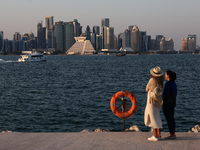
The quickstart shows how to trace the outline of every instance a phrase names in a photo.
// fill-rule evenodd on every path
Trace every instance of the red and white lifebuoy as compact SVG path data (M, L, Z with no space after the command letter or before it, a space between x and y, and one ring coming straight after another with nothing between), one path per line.
M136 112L138 105L137 99L136 98L131 92L127 91L120 91L116 93L115 93L111 99L110 103L110 107L113 113L117 116L121 118L126 118L130 117ZM117 100L121 97L127 97L131 100L132 104L131 108L127 111L121 112L123 111L121 111L117 108L116 104Z

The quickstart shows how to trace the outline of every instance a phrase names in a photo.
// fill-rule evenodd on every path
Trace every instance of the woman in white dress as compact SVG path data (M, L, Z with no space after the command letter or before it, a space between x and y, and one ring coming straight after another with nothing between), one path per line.
M153 128L154 134L155 135L147 139L151 141L156 141L160 140L161 136L160 132L161 132L162 125L162 121L160 115L160 110L162 103L162 94L161 92L161 96L159 100L158 99L156 100L153 98L152 97L153 92L157 86L161 87L161 91L163 87L164 75L163 71L159 68L161 67L155 67L150 70L151 78L148 83L146 87L147 95L147 102L145 110L144 119L144 121L145 125L150 127Z

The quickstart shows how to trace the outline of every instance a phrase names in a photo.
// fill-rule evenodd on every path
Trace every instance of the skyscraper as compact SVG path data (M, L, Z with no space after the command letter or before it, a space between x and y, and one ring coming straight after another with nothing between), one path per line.
M132 30L135 25L129 25L128 28L129 31L133 31Z
M29 47L30 47L29 44L30 44L29 39L29 34L27 33L23 33L22 35L23 47L24 52L25 51L29 51L30 50ZM14 52L14 45L12 49L13 49Z
M75 43L74 36L74 27L73 22L65 22L64 25L64 49L67 50Z
M114 49L117 49L117 38L114 34Z
M188 34L187 37L188 42L190 38L191 39L194 39L195 50L196 48L196 35Z
M107 27L105 25L102 29L102 49L107 49Z
M107 27L106 30L107 36L106 40L107 38L107 49L114 49L114 28L112 27Z
M151 39L151 50L156 50L156 39Z
M55 40L54 31L54 27L53 26L48 30L46 31L48 31L47 34L47 40L46 38L47 42L47 48L55 48L55 44L54 46Z
M96 34L91 32L90 34L90 38L92 39L90 39L91 43L95 50L96 50Z
M101 50L102 48L102 35L97 35L96 38L96 50Z
M102 48L105 49L107 48L107 38L106 40L107 35L106 31L107 31L106 27L109 27L109 18L103 18L101 22L101 26L102 38Z
M17 41L21 41L21 34L19 32L15 32L15 34L13 36L13 40Z
M156 35L156 50L160 50L160 43L161 39L165 36L162 35Z
M131 37L130 39L131 35L129 29L126 29L123 34L122 39L122 47L131 47L131 42L130 44L131 40L130 42Z
M64 34L63 36L64 30L64 26L63 21L58 21L60 22L56 22L55 25L55 35L56 49L60 50L64 50Z
M146 40L145 42L146 35L146 31L140 31L140 51L146 51L146 44L145 46Z
M193 38L184 38L186 39L182 39L181 46L181 51L185 51L194 52L196 48L195 45L195 39Z
M8 51L6 51L10 53L14 52L14 41L13 40L9 40L8 43Z
M109 27L109 18L103 18L101 23L101 27L106 27L104 26Z
M188 41L188 51L193 52L195 51L196 47L195 43L196 45L196 42L195 38L189 38Z
M3 31L0 31L0 52L2 52L4 47L4 40L3 35Z
M151 49L151 36L147 35L146 35L145 39L145 43L146 49L145 47L146 51L152 50Z
M79 24L77 19L73 19L72 21L74 26L74 37L79 37L82 32L82 26L80 26L80 22Z
M91 33L90 35L91 31L89 26L88 24L85 31L85 35L87 40L91 40Z
M99 41L100 43L99 39L100 40L103 38L99 38L100 30L99 26L93 26L93 32L90 34L92 35L91 38L92 38L91 42L94 47L95 50L99 50L100 46L99 48ZM92 39L93 41L94 39L95 39L94 45L93 43ZM98 45L98 49L97 47ZM97 39L97 37L98 37L98 38ZM102 42L101 41L101 43L102 43Z
M38 23L37 28L37 41L38 45L37 43L38 48L43 48L43 33L42 22L40 23Z
M29 40L33 40L34 38L34 33L30 32L29 35Z
M166 41L165 38L166 37L163 37L160 42L160 51L165 51L169 50L173 51L174 49L174 43L172 38L168 38L170 39Z
M123 35L121 32L119 35L118 33L118 50L122 47L122 43Z
M140 51L140 37L139 28L136 26L134 26L132 30L131 37L132 42L131 40L131 46L132 50L136 51Z
M188 49L188 43L186 38L182 38L181 47L181 51L187 51Z
M99 26L93 26L93 33L94 33L98 35L100 34L100 31Z
M130 25L128 26L129 34L130 34L129 37L129 46L127 47L131 47L131 40L132 42L131 37L132 30L135 25Z
M31 31L29 34L29 48L30 50L38 48L37 47L37 45L36 38L35 38L33 33Z
M43 27L42 30L42 48L45 48L45 50L47 46L46 37L46 30L47 32L46 27Z
M51 29L53 26L54 25L53 16L45 16L45 26L47 30Z
M4 39L4 46L3 50L4 52L8 52L8 51L9 43L8 45L9 41L8 39Z
M53 16L45 16L45 22L46 32L46 36L47 48L53 48L54 46L53 47L54 40L53 42L54 36L54 31L53 33L54 27L54 25Z

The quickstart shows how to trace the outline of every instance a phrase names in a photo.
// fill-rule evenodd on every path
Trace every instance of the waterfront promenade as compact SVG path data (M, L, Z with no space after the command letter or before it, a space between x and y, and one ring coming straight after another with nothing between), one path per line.
M167 140L163 139L159 141L155 142L149 141L146 139L154 133L148 132L82 132L84 133L78 132L58 133L54 132L46 133L30 133L9 132L5 133L0 133L0 149L3 150L162 150L200 150L200 133L194 133L178 132L176 133L177 137L175 140ZM162 133L162 138L168 135L167 131Z

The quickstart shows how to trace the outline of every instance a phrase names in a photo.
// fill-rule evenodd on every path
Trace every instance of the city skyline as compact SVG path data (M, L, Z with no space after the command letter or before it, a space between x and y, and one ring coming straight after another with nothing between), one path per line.
M157 0L149 1L145 0L139 1L132 1L126 0L122 2L117 0L115 1L107 1L103 0L99 2L96 2L89 0L82 1L78 0L75 2L70 0L68 1L58 0L57 2L44 0L43 1L35 0L18 0L17 2L13 2L3 1L0 6L1 14L6 14L0 16L1 23L0 24L0 31L4 31L4 38L13 39L13 34L18 31L20 34L33 32L36 37L37 35L37 23L43 21L43 27L45 24L45 16L54 16L54 23L60 21L68 22L76 18L83 28L82 29L83 33L84 32L88 24L92 30L93 26L97 25L101 27L101 18L110 18L110 27L114 27L114 33L116 36L120 33L124 32L130 25L137 25L140 31L146 31L146 35L151 35L151 39L155 39L156 35L164 35L166 39L172 38L174 41L174 48L179 51L180 49L182 38L186 38L188 34L194 34L197 36L197 40L196 44L200 44L199 40L200 30L199 32L200 21L198 21L198 8L200 5L200 1L194 0L189 1L181 0L183 1L178 0L174 1L170 0L163 0L162 2Z

